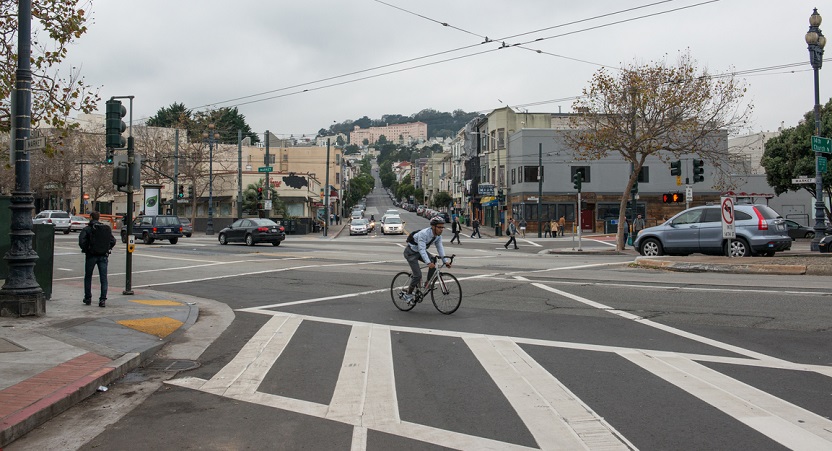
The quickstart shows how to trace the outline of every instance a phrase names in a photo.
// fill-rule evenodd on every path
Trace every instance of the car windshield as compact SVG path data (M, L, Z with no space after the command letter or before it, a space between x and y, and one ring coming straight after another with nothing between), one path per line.
M158 216L157 218L156 225L159 226L180 225L179 221L177 217L162 216Z
M190 220L186 218L179 217L180 223L183 224L190 224Z
M353 225L366 225L368 224L368 220L364 219L357 219L352 222Z
M251 222L255 224L257 226L277 226L277 224L273 221L269 219L252 219Z
M402 222L400 218L401 217L387 217L384 222L386 223L384 224L401 224Z
M52 213L51 216L53 218L70 218L70 216L68 213L64 212L54 212L56 213Z
M79 221L83 222L88 220L87 219L83 217L79 216L72 216L71 220L72 219L74 221Z

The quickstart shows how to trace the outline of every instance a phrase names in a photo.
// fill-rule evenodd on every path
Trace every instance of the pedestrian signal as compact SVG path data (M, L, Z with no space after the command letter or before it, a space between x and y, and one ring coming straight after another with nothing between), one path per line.
M684 193L664 193L662 196L663 203L681 203L685 201Z

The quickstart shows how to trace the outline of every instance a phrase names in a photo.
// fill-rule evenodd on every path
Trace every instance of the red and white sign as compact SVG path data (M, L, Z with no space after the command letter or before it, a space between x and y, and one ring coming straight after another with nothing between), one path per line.
M720 207L723 237L725 239L736 239L734 208L734 197L721 197Z

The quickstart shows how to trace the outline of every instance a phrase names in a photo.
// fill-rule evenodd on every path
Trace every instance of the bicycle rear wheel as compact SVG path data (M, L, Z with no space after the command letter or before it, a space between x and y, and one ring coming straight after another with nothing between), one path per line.
M441 273L433 283L431 291L431 299L436 309L443 314L452 314L458 309L461 303L462 295L462 289L456 277L451 274Z
M415 305L408 304L401 296L406 293L409 286L411 277L410 273L405 272L401 272L395 275L391 284L390 292L392 301L399 310L408 311L412 309Z

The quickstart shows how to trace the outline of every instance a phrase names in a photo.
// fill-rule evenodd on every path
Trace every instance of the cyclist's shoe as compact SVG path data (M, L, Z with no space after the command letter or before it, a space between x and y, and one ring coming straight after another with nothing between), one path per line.
M412 294L402 293L401 296L402 299L407 302L408 305L414 305L415 303L415 296Z

